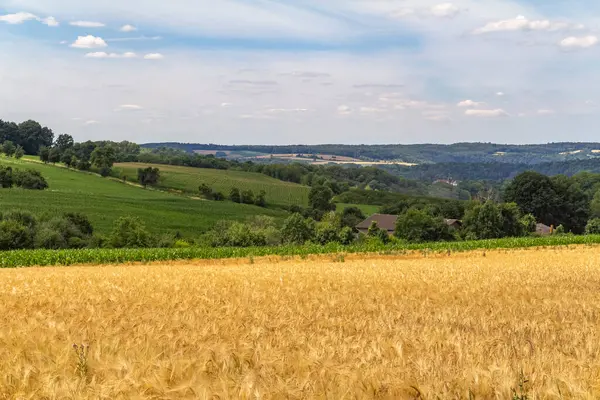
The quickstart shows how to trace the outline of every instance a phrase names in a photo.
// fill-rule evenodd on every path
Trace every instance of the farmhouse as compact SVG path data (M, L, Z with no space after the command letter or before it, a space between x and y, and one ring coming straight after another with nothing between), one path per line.
M388 234L393 235L394 233L398 216L394 215L382 214L374 214L356 226L357 229L360 233L367 234L372 222L376 222L378 227L381 229L386 230Z
M374 214L356 226L357 230L361 233L366 234L368 233L369 228L373 222L376 222L379 228L387 231L389 235L393 235L395 231L396 224L398 216L394 215L384 214ZM452 229L460 229L462 226L462 221L455 219L444 219L445 223Z
M536 233L539 235L543 236L547 236L552 235L553 231L553 227L548 226L542 223L538 223L536 226Z

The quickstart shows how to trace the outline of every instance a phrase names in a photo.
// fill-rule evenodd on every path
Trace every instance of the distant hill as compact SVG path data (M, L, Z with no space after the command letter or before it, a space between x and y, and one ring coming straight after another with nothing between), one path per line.
M332 155L366 161L397 161L420 164L441 163L487 163L494 162L514 164L537 164L551 162L594 159L600 157L600 143L557 143L522 145L483 143L458 143L450 145L430 144L400 145L396 144L384 145L343 145L335 144L313 145L291 145L281 146L196 144L171 142L169 143L150 143L142 145L143 148L150 148L167 147L180 149L187 152L214 153L219 152L228 157L260 161L266 155L292 154L303 155Z

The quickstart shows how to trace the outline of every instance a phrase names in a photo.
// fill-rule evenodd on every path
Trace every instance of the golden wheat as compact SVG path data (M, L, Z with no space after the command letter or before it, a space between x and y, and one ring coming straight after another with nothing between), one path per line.
M529 382L524 385L530 399L600 398L600 249L583 248L485 252L449 256L392 258L315 258L283 261L274 259L151 265L0 270L0 398L22 399L106 399L259 398L263 399L448 398L510 399L518 385L521 371Z

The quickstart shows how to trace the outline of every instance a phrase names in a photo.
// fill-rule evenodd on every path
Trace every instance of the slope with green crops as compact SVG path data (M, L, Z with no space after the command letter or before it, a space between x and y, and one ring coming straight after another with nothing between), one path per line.
M229 170L206 169L177 166L134 163L121 163L114 166L114 174L120 177L125 177L129 181L137 181L137 169L149 167L159 168L161 177L157 187L164 189L172 189L192 194L198 194L198 189L201 184L206 184L214 190L221 192L227 197L232 188L237 188L241 191L252 190L256 195L263 189L266 193L266 200L268 204L283 205L307 205L309 188L298 184L281 181L259 173Z
M184 236L193 237L212 228L217 221L226 219L233 220L243 220L254 215L267 215L282 219L286 214L279 211L228 202L217 202L197 200L185 196L144 189L101 177L95 174L70 170L59 166L47 165L31 160L18 160L0 157L0 164L22 169L30 168L40 171L49 183L49 189L42 191L23 190L18 188L0 189L0 210L18 209L25 210L38 214L47 213L80 212L87 215L98 232L103 233L109 232L114 221L120 217L129 215L141 218L150 230L156 233L179 232Z

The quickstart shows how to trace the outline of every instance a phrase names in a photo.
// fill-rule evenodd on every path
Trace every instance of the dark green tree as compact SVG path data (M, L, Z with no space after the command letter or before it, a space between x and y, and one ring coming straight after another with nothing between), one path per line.
M40 161L47 163L49 162L50 154L50 148L49 148L45 146L41 146L39 150Z
M45 146L49 147L52 146L54 135L51 129L41 126L37 121L29 120L18 125L18 134L20 138L19 144L22 146L26 154L33 155L37 155L41 146Z
M74 141L72 136L65 134L60 134L54 143L54 147L58 148L61 153L67 150L72 148L74 145Z
M266 207L266 192L263 190L261 190L258 194L255 199L255 205L259 206L260 207Z
M18 145L15 150L14 154L14 158L17 159L21 159L25 154L24 148L19 145Z
M48 161L53 164L60 162L61 158L61 152L58 148L54 147L49 150L49 152Z
M426 210L421 210L412 208L399 216L396 225L395 236L402 239L412 242L428 242L452 240L453 238L448 226L442 218L434 216Z
M68 148L62 152L60 159L60 162L71 168L71 167L75 167L77 162L77 159L74 152L72 148Z
M156 185L160 177L160 170L157 168L148 167L146 168L139 168L137 172L138 177L138 181L143 187L147 187L149 185Z
M6 156L11 157L13 156L16 150L16 147L12 141L8 141L8 140L4 142L2 146L2 154L3 152Z
M254 204L254 194L252 190L243 190L241 194L241 202L244 204Z
M596 218L589 220L589 221L586 226L585 233L589 235L595 235L600 234L600 218Z
M13 172L11 167L5 166L0 165L0 188L11 188L13 185Z
M238 188L232 188L229 195L229 199L233 202L237 203L241 203L241 196L240 192Z
M314 239L315 233L315 222L312 220L303 218L301 214L295 213L284 221L281 231L282 241L287 244L303 244Z
M359 223L365 220L365 216L360 208L352 206L350 207L346 207L343 211L341 217L341 223L342 227L350 227L353 231L357 232L356 227Z
M109 245L114 248L143 248L152 247L155 243L154 239L146 229L142 221L137 218L131 217L122 217L114 222L113 230L108 240Z
M591 202L591 212L590 216L593 218L600 218L600 190L597 190L595 193Z
M101 176L105 177L110 175L113 166L116 159L115 152L113 148L109 146L101 146L103 147L98 147L92 152L91 157L91 163L98 168L99 168Z
M327 186L315 186L310 189L309 195L309 203L310 207L316 210L324 211L328 211L335 210L335 205L331 201L334 195L333 191Z

